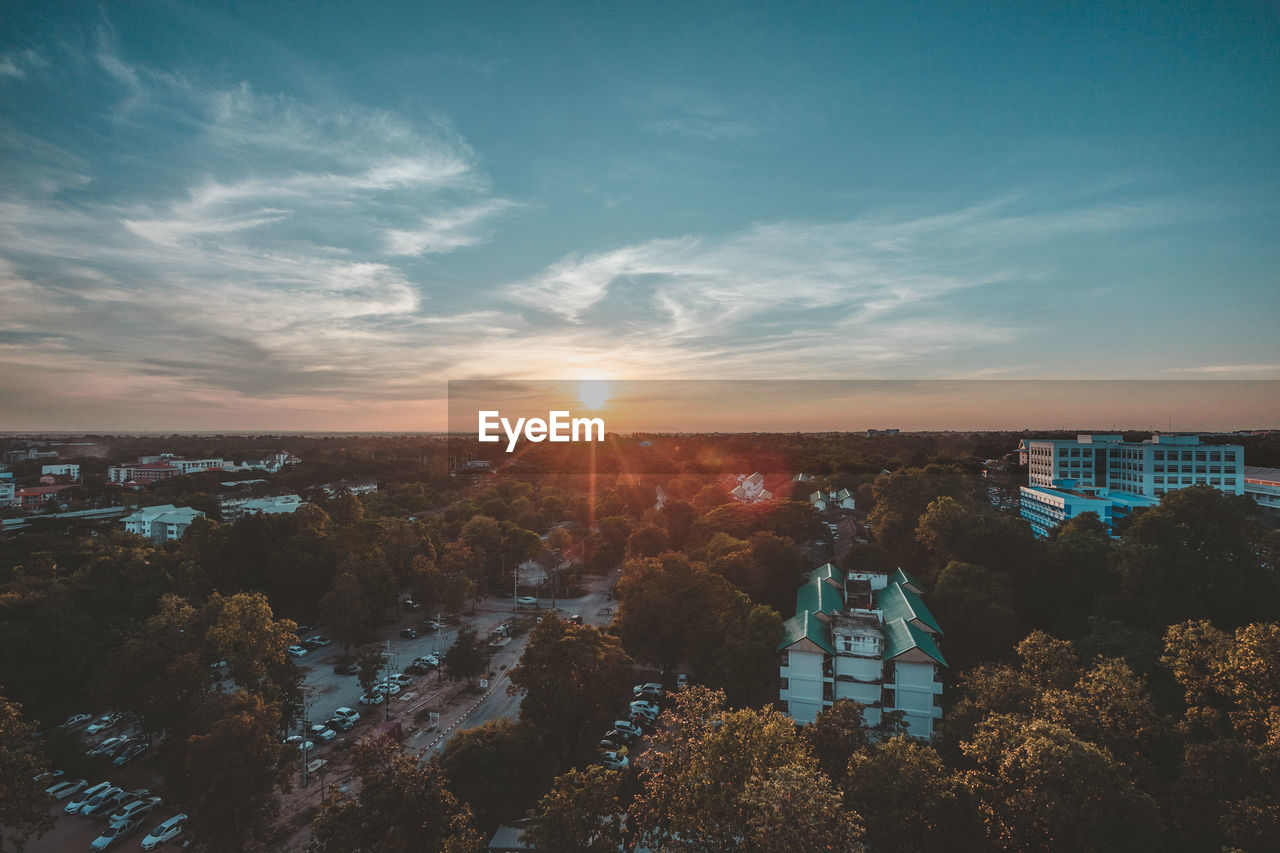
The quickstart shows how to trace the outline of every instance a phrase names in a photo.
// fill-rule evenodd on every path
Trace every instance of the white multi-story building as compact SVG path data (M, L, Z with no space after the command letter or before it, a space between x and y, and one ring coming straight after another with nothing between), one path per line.
M1028 486L1021 487L1021 511L1037 535L1044 536L1057 525L1084 512L1096 512L1109 529L1113 520L1142 507L1155 505L1168 492L1194 485L1207 485L1236 496L1244 493L1243 447L1239 445L1204 445L1199 435L1155 435L1143 442L1125 442L1121 436L1089 434L1070 439L1032 439L1025 442L1028 465Z
M784 622L784 635L779 644L779 704L797 723L806 724L839 699L849 699L864 704L867 725L877 725L886 711L903 711L909 736L926 739L932 736L934 721L941 718L941 668L948 666L936 643L943 633L921 598L919 586L900 568L891 576L881 573L845 573L829 563L811 572L805 584L797 591L796 615Z
M51 465L42 465L41 472L41 476L65 477L72 480L80 481L80 468L79 464L53 464Z
M815 491L810 495L809 500L812 506L819 511L838 508L853 511L856 505L855 499L851 491L845 487L839 490Z
M192 522L197 518L204 517L203 512L187 507L177 507L171 504L142 507L122 520L126 531L160 542L178 540L184 535Z
M0 479L0 507L8 507L15 504L16 486L13 480L9 479Z
M225 522L233 522L248 515L261 514L273 515L280 514L292 514L306 504L298 494L287 494L274 496L255 498L245 495L227 495L219 496L219 506L221 518Z
M1244 470L1244 494L1251 496L1259 506L1275 509L1280 509L1280 469L1251 466L1246 466Z

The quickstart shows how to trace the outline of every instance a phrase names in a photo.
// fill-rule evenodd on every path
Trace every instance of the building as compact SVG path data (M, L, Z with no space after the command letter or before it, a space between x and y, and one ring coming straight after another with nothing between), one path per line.
M1121 435L1083 434L1073 439L1026 439L1028 485L1021 487L1021 513L1038 536L1045 536L1057 525L1084 512L1096 512L1110 530L1113 520L1126 516L1136 509L1156 505L1166 493L1192 485L1207 485L1236 496L1244 493L1243 447L1239 445L1204 445L1199 435L1155 435L1141 442L1125 442Z
M187 507L178 507L168 504L140 508L131 514L122 519L126 532L133 533L157 542L176 541L184 535L192 522L197 518L204 517L203 512Z
M17 488L11 500L10 505L27 510L37 510L42 509L47 501L52 499L59 503L59 508L65 508L65 506L57 496L59 492L72 487L69 483L60 485L48 485L32 486Z
M15 505L16 491L16 484L10 479L0 479L0 507L7 507Z
M121 485L144 485L173 477L206 470L220 470L226 466L225 460L219 458L197 459L190 460L180 456L165 454L140 457L136 463L108 467L108 482Z
M784 635L779 644L779 705L799 724L808 724L838 699L850 699L866 706L864 714L868 725L877 725L886 711L903 711L909 736L931 739L934 721L941 718L939 673L947 664L936 643L943 633L921 598L919 585L900 568L890 576L879 572L845 573L830 563L815 569L797 592L795 615L784 623Z
M743 503L749 504L767 501L773 499L773 494L765 489L763 475L757 472L749 476L737 476L737 486L729 492L733 498Z
M261 470L270 473L276 473L301 464L301 458L285 450L280 450L262 459L244 461L237 466L229 463L221 466L228 470Z
M890 428L886 429L867 429L865 432L865 437L896 436L900 434L900 430L897 428Z
M848 510L855 510L855 498L848 488L838 490L816 491L810 495L809 500L812 506L820 512L836 508Z
M369 494L376 494L379 486L375 480L343 480L319 486L327 496L331 498L347 493L357 496Z
M1274 509L1280 509L1280 469L1254 466L1244 466L1244 494L1251 496L1259 506Z
M50 476L64 478L69 481L78 482L80 479L80 466L77 464L52 464L50 465L42 465L41 472L42 476Z
M272 515L293 513L306 504L298 494L287 494L274 496L255 498L245 495L219 495L219 506L221 518L225 522L233 522L248 515L263 514Z

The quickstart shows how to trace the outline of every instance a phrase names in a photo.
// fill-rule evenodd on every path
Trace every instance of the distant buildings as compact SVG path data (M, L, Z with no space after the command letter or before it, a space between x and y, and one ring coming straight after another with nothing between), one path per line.
M730 495L736 500L742 503L751 504L770 500L774 497L771 492L765 489L763 475L757 472L749 476L737 476L738 484L731 490Z
M248 515L261 514L275 515L280 514L292 514L306 504L298 494L286 494L273 496L255 498L245 495L220 495L218 500L221 518L223 522L233 522Z
M80 481L80 466L77 464L52 464L48 465L43 465L41 469L42 478L46 476L58 478L64 478L69 481L76 482Z
M204 517L203 512L187 507L177 507L170 504L138 508L138 510L122 519L126 532L136 534L157 542L176 541L184 535L192 522L197 518Z
M339 496L348 493L357 496L369 494L376 494L378 490L378 484L376 480L368 479L359 479L355 480L343 480L323 485L319 487L330 498Z
M10 506L19 507L25 510L39 510L44 506L45 502L51 499L59 503L59 509L64 507L57 497L58 493L66 489L71 488L71 484L53 485L46 485L22 487L16 489L10 501Z
M154 456L143 456L135 463L108 467L107 478L109 483L127 486L140 486L199 471L222 469L226 464L224 460L217 458L189 460L172 454L161 454Z
M1028 520L1037 536L1046 536L1056 525L1086 512L1095 512L1110 530L1113 521L1139 508L1155 505L1168 492L1194 485L1207 485L1230 494L1243 495L1245 483L1242 445L1203 445L1199 435L1155 435L1143 442L1125 442L1120 435L1081 434L1075 440L1035 439L1025 440L1029 485L1021 487L1021 515Z
M10 479L0 479L0 507L8 507L14 505L16 493L16 484Z
M896 436L900 434L900 430L896 428L890 428L888 429L867 429L864 436L868 437L891 436Z
M1252 497L1259 506L1274 509L1280 509L1280 469L1251 466L1244 466L1244 493Z
M280 450L262 459L256 460L246 460L237 465L230 463L221 466L227 470L259 470L271 473L278 473L287 469L301 464L302 459L285 450Z
M812 506L820 512L836 508L850 510L855 510L855 498L848 488L838 490L816 491L810 495L809 500Z
M943 633L921 598L919 586L900 568L891 576L875 572L847 574L829 563L814 570L797 592L795 615L784 623L784 635L779 644L779 704L799 724L811 723L821 711L840 699L850 699L866 705L865 718L869 726L879 723L886 711L903 711L909 736L925 739L932 737L934 721L941 718L941 668L948 666L936 643Z

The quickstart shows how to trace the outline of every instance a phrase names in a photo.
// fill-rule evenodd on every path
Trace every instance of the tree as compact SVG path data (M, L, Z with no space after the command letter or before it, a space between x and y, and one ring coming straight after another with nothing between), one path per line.
M371 692L373 688L380 680L386 661L384 647L378 644L371 644L360 647L357 651L355 664L357 668L357 675L360 686L366 694Z
M454 680L466 680L470 686L485 670L488 663L488 653L487 644L470 625L464 625L459 630L453 645L446 651L443 662L450 678Z
M192 832L214 850L242 851L252 839L260 838L266 829L268 819L279 808L275 793L286 784L296 753L288 754L279 737L282 721L279 706L267 703L251 691L239 690L209 707L207 715L210 721L203 733L192 735L188 741L183 789L193 808Z
M1134 788L1124 767L1103 748L1083 740L1056 723L1010 715L993 715L979 725L972 738L960 745L975 768L965 774L966 784L977 799L988 837L1002 850L1131 850L1149 847L1162 830L1154 801Z
M656 558L629 561L618 585L618 631L624 648L634 657L657 664L665 669L673 669L684 658L704 655L719 644L715 615L729 610L733 600L733 592L723 578L711 573L700 563L691 563L685 555L669 552Z
M776 699L777 669L777 644L782 634L782 619L772 607L753 604L745 594L736 592L733 602L719 617L719 634L723 638L711 657L705 661L699 656L694 658L701 669L707 671L707 686L723 688L730 703L734 705L760 705Z
M417 757L404 754L400 746L389 738L363 739L353 748L352 755L360 786L354 797L340 793L335 786L328 795L321 810L312 823L313 839L307 848L310 853L344 853L357 850L375 850L387 853L480 853L483 841L474 826L470 812L445 786L443 774L435 761L420 763Z
M439 759L449 790L472 810L477 826L488 830L500 821L517 817L532 801L532 792L540 790L537 757L538 745L527 728L507 719L498 719L460 732L449 740Z
M931 746L914 742L903 737L893 737L873 749L865 748L853 752L844 772L846 805L863 816L866 824L866 840L873 849L924 853L942 849L962 851L985 849L983 831L976 810L964 786L951 773Z
M843 782L851 757L869 749L871 744L868 727L864 717L865 705L848 699L840 699L820 712L813 722L801 728L800 735L815 758L820 770L837 783Z
M542 736L562 763L569 761L586 740L596 736L613 720L616 709L627 701L633 664L616 639L591 627L576 625L547 615L534 629L517 666L510 670L511 694L523 689L525 695L521 702L520 720Z
M260 593L241 593L225 598L213 593L205 606L202 620L209 625L205 635L207 643L216 660L226 660L229 674L241 687L259 694L268 702L280 702L286 724L292 721L300 704L301 696L301 674L286 650L297 642L296 623L289 620L275 620L266 596Z
M953 560L942 569L936 582L933 598L940 622L947 629L947 654L953 666L964 670L979 662L1006 657L1018 636L1018 620L1014 589L1005 573L977 565Z
M319 602L319 617L342 647L345 655L350 648L363 642L368 638L377 620L378 610L369 604L365 589L353 572L347 571L337 577L331 590L323 595Z
M919 521L935 498L949 496L966 505L974 503L972 486L959 468L952 466L930 465L925 468L905 468L877 477L873 487L875 502L867 520L878 542L889 552L896 564L914 568L924 568L928 552L916 537Z
M654 557L667 550L670 546L668 534L664 528L651 524L636 529L628 538L626 548L626 554L627 558L642 557Z
M21 708L0 694L0 804L0 850L21 852L32 837L39 837L54 827L54 817L49 808L49 797L44 792L51 780L34 778L47 771L47 765L34 725L22 719Z
M765 851L814 848L815 838L830 839L835 849L857 849L854 841L859 833L857 817L842 807L834 793L818 794L823 789L830 791L830 781L816 770L789 717L771 709L724 711L724 694L695 686L676 695L675 707L664 714L664 726L656 733L642 790L629 812L641 843L678 853L712 850ZM788 793L803 792L799 798Z
M525 842L535 850L576 851L580 853L614 853L625 848L624 817L626 810L621 798L621 775L598 765L591 765L581 771L574 769L556 779L551 789L538 803L532 814L534 821L525 834Z

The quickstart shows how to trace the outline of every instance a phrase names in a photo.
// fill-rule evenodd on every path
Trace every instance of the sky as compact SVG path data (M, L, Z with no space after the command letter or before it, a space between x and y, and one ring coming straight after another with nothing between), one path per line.
M1280 6L1274 3L720 3L138 2L101 4L39 0L0 7L0 430L441 430L448 380L562 379L1280 379ZM1223 426L1262 427L1255 390L1217 407ZM953 410L937 404L938 429L956 425ZM1007 426L1029 421L1014 400Z

